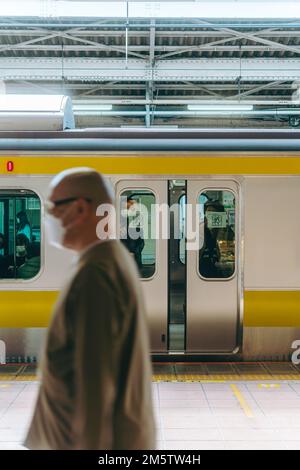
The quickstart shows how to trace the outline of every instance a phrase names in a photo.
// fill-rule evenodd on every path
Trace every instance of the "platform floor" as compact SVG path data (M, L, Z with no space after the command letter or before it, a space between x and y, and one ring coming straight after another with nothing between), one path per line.
M157 448L166 450L181 449L300 449L300 369L287 363L260 363L224 364L210 363L208 364L175 364L154 365L153 391L157 430ZM31 366L0 366L0 449L23 449L21 444L31 417L39 384L35 372L35 368Z

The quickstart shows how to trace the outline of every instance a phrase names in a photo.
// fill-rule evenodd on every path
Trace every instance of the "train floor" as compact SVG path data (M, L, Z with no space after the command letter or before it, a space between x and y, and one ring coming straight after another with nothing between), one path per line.
M203 449L300 449L300 368L288 363L247 363L153 364L153 393L157 431L157 448L166 450ZM0 365L0 449L23 449L22 443L33 409L39 383L35 367L26 365Z

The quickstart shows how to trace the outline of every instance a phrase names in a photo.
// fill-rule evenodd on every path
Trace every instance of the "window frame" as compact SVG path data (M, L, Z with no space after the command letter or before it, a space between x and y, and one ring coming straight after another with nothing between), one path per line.
M235 232L235 253L234 270L233 274L229 277L219 278L221 277L215 278L217 277L208 278L203 276L200 272L199 266L200 260L200 246L197 251L196 264L196 270L198 277L202 280L206 282L212 282L210 281L219 282L225 282L230 281L236 277L238 269L237 268L237 248L236 239L237 241L236 233L236 229ZM214 187L204 187L197 193L196 204L202 194L207 191L221 191L223 192L228 191L234 195L234 200L237 201L237 194L233 189L229 188L222 187L218 187L212 186ZM238 213L236 204L235 207L235 229L237 228L238 219L237 215Z
M186 262L187 257L186 254L187 250L186 249L186 221L187 223L186 216L186 208L185 210L184 228L184 232L183 237L182 239L178 239L178 250L179 256L178 258L180 263L184 266L186 266L187 263ZM183 238L184 242L185 240L185 245L184 256L185 260L184 263L181 259L180 254L180 243ZM185 198L185 207L187 203L187 194L185 193L183 194L181 194L177 202L178 203L180 209L181 205L180 201L184 196Z
M144 195L149 195L148 193L149 193L154 196L154 204L156 204L157 198L157 196L156 191L151 188L145 187L139 187L134 186L134 187L124 187L118 195L118 214L119 212L118 221L118 239L121 243L121 238L119 237L120 233L120 226L121 208L120 199L124 193L124 192L129 191L133 193L130 195L134 195L133 191L149 191ZM157 274L157 270L158 260L157 256L158 248L158 239L155 239L155 262L147 266L152 266L154 263L154 270L153 274L149 277L142 277L140 276L140 272L138 271L139 275L139 279L144 282L149 281L151 281ZM136 196L140 195L137 192Z
M0 200L2 196L8 199L14 199L22 196L22 192L26 193L23 197L35 197L39 200L40 206L40 264L39 271L32 277L28 279L21 278L0 278L0 287L4 284L29 284L35 281L40 278L44 271L45 266L44 259L44 203L42 195L38 191L24 187L6 187L0 189ZM14 223L14 230L16 226Z

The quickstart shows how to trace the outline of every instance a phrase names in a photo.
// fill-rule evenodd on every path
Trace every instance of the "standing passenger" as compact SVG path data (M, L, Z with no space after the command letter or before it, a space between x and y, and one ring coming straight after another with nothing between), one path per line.
M133 256L140 271L143 267L142 258L142 252L145 246L143 228L143 221L140 210L138 208L138 203L132 195L127 198L127 205L125 217L125 221L126 227L124 236L121 240L122 242Z
M97 236L96 227L100 219L96 214L96 208L101 204L113 204L112 190L105 179L94 170L86 168L75 168L61 173L52 180L48 212L48 232L55 244L74 250L79 255L75 272L61 293L55 308L49 328L42 367L41 384L34 414L25 444L29 449L155 449L154 422L151 391L151 368L148 343L148 335L142 295L135 264L127 250L107 232L100 240Z
M29 221L27 215L26 211L21 211L17 213L17 235L20 234L22 234L26 236L29 242L31 241L32 237L31 229Z

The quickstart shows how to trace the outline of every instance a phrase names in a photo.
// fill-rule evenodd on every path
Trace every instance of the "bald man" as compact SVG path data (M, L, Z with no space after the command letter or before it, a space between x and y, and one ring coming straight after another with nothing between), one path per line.
M74 250L79 255L75 272L61 293L55 307L48 331L46 346L41 368L41 383L33 418L24 445L31 449L98 449L112 450L155 449L155 431L151 391L151 366L149 356L148 338L142 294L135 264L130 255L118 240L112 239L113 235L107 222L99 240L97 226L102 219L95 213L101 204L113 205L113 192L107 181L97 172L88 168L76 168L61 173L54 178L50 186L46 229L52 243L58 246Z

